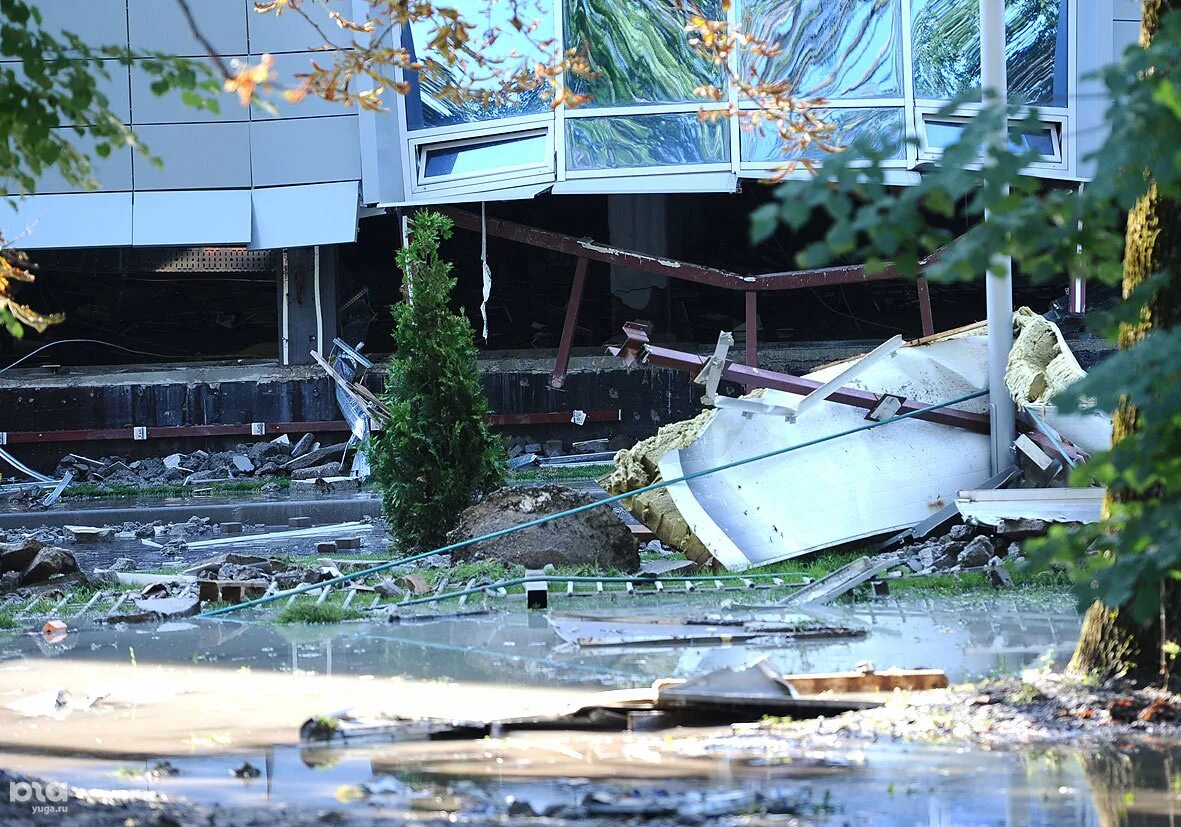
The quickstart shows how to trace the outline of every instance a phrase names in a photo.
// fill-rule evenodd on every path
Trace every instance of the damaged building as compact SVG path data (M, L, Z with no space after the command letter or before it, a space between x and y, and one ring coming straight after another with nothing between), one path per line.
M774 139L742 130L738 119L702 120L698 111L729 106L702 102L693 89L724 78L690 48L670 4L546 0L538 4L539 30L571 49L586 46L596 77L573 81L590 102L575 109L526 94L511 105L489 108L439 99L417 82L382 111L358 111L313 98L297 104L276 100L274 113L224 103L218 113L190 108L177 95L155 96L146 72L111 61L102 90L163 166L126 148L95 164L99 191L83 192L47 174L10 220L39 269L39 282L22 295L39 308L66 313L66 322L18 342L0 340L4 364L31 357L0 376L4 443L27 461L49 466L78 444L100 440L129 455L146 439L154 456L195 448L195 441L314 431L346 435L332 384L310 354L328 355L337 337L379 358L392 344L389 308L402 291L394 261L406 213L423 205L445 209L457 226L445 250L459 281L456 299L480 330L484 271L492 276L482 368L496 425L571 440L622 435L637 439L701 409L689 375L667 371L626 372L602 347L623 342L623 324L643 320L652 341L711 349L719 330L733 330L746 363L800 374L900 332L909 339L974 322L983 317L983 287L902 281L891 271L870 275L859 264L801 272L791 262L809 238L785 231L755 248L748 241L748 215L771 195L764 183L784 161ZM947 102L980 87L979 36L972 22L977 0L885 0L876 3L742 0L728 7L732 21L783 48L771 69L811 95L823 97L840 143L867 136L890 156L890 184L914 183L963 129L964 117L941 113ZM1090 75L1136 39L1136 8L1118 0L1009 3L1007 17L1009 94L1040 109L1041 133L1013 135L1042 158L1029 170L1048 187L1077 187L1088 177L1087 157L1100 141L1105 107ZM166 0L41 0L46 27L74 30L88 41L209 61L175 3ZM203 0L193 8L203 34L218 54L251 62L270 53L281 79L305 69L323 39L300 15L256 15L251 0ZM1043 308L1057 298L1076 312L1085 307L1084 284L1036 288L1017 279L1017 303ZM416 24L388 32L389 42L429 57L432 26ZM493 46L505 59L523 46L507 35ZM367 4L331 0L346 15ZM465 15L485 4L456 0ZM722 17L721 3L710 0L705 10Z

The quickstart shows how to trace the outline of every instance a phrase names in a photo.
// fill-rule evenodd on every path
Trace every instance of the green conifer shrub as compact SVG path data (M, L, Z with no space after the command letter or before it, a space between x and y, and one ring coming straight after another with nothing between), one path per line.
M397 352L388 372L384 400L392 414L391 421L375 434L370 452L373 477L382 496L383 510L392 534L404 550L427 550L444 544L446 534L457 524L460 513L481 493L499 487L504 481L503 447L487 428L487 403L479 384L474 332L465 315L450 310L449 301L456 282L451 275L452 264L439 258L440 243L451 236L452 221L439 213L420 210L410 220L411 241L396 256L405 286L403 300L393 307Z

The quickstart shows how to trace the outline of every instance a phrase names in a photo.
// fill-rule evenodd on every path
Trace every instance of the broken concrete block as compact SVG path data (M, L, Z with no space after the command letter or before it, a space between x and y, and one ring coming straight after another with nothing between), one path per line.
M294 458L283 466L287 471L293 471L325 463L330 460L340 461L343 457L347 447L347 443L340 443L319 448L309 451L298 458Z
M292 480L289 489L292 494L328 494L358 492L361 488L361 483L358 478L342 476L334 477L321 477L309 480Z
M1020 557L1022 551L1019 543L1014 542L1009 544L1005 555L1010 558Z
M28 538L19 542L13 543L0 543L0 573L13 572L19 573L32 563L39 551L46 546L42 543L32 538Z
M394 598L402 598L405 594L405 590L400 587L391 580L384 580L374 585L374 590L379 594L385 597Z
M270 442L270 444L282 448L290 448L292 445L290 438L287 434L282 434Z
M335 545L340 549L353 550L362 548L362 538L358 537L349 537L345 538L336 538Z
M243 531L243 524L240 522L234 522L224 522L219 525L220 531L223 534L241 534Z
M995 553L995 547L989 538L981 536L973 539L956 558L958 564L963 568L985 566Z
M139 617L135 615L124 616L120 622L150 622L156 620L193 616L198 613L200 605L199 596L193 595L166 597L134 598L133 602L140 613Z
M234 470L247 474L255 471L255 464L251 461L249 457L243 454L234 454L231 458L231 464Z
M560 456L564 454L564 443L560 440L547 440L544 444L544 452L547 457Z
M579 454L604 452L609 450L607 438L597 439L573 442L571 447L574 453Z
M543 453L544 449L541 443L532 442L534 443L529 443L523 446L523 453L539 454Z
M1043 520L1020 518L1016 519L1004 519L1000 521L996 533L1000 536L1011 539L1023 539L1031 537L1044 535L1048 529L1048 524Z
M995 588L1012 588L1014 584L1010 575L1007 570L1002 567L997 567L989 570L988 575L990 584Z
M947 535L954 540L968 540L976 533L972 527L965 524L960 524L951 527Z
M325 477L340 476L342 469L340 463L335 461L329 463L296 470L291 473L291 479L296 480L312 480Z
M312 526L312 521L310 517L291 517L288 521L289 527L295 529L308 528Z
M79 569L73 554L67 550L55 547L44 547L38 551L32 562L22 571L20 585L25 586L34 585L45 582L55 576L76 573Z
M317 554L335 554L338 549L337 542L322 542L317 544Z
M72 526L68 525L64 527L67 534L72 541L78 543L90 543L111 540L114 535L114 529L108 528L101 528L85 526Z
M303 456L312 450L315 440L314 434L307 433L303 435L295 444L292 448L291 453L291 458L297 458Z
M137 565L132 558L126 557L119 557L109 566L107 570L112 572L133 571Z

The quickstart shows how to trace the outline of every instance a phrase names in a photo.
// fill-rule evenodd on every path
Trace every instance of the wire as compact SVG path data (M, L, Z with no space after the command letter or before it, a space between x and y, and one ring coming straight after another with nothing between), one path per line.
M643 487L501 529L484 535L456 542L428 551L380 564L313 584L306 584L236 604L202 612L195 616L203 619L238 611L371 575L379 572L517 532L558 519L616 503L645 493L810 447L854 434L886 426L988 395L986 389L889 418L749 457L653 483Z
M162 354L132 349L113 343L100 340L82 338L84 339L71 339L59 340L45 344L4 367L0 368L0 373L4 373L41 352L57 345L73 343L87 343L103 345L138 355L152 356L160 358L175 358Z

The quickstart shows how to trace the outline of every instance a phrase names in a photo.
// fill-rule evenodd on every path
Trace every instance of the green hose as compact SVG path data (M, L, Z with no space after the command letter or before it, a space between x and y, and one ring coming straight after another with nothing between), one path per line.
M553 514L541 517L478 537L457 542L429 551L384 563L317 583L304 584L295 588L201 613L197 618L208 618L230 613L371 575L389 569L507 535L596 508L607 506L638 495L734 468L782 455L851 435L881 427L985 396L988 391L979 391L955 399L922 408L881 421L871 422L858 427L743 459L737 460L712 468L698 471L668 480L662 480L640 488Z

